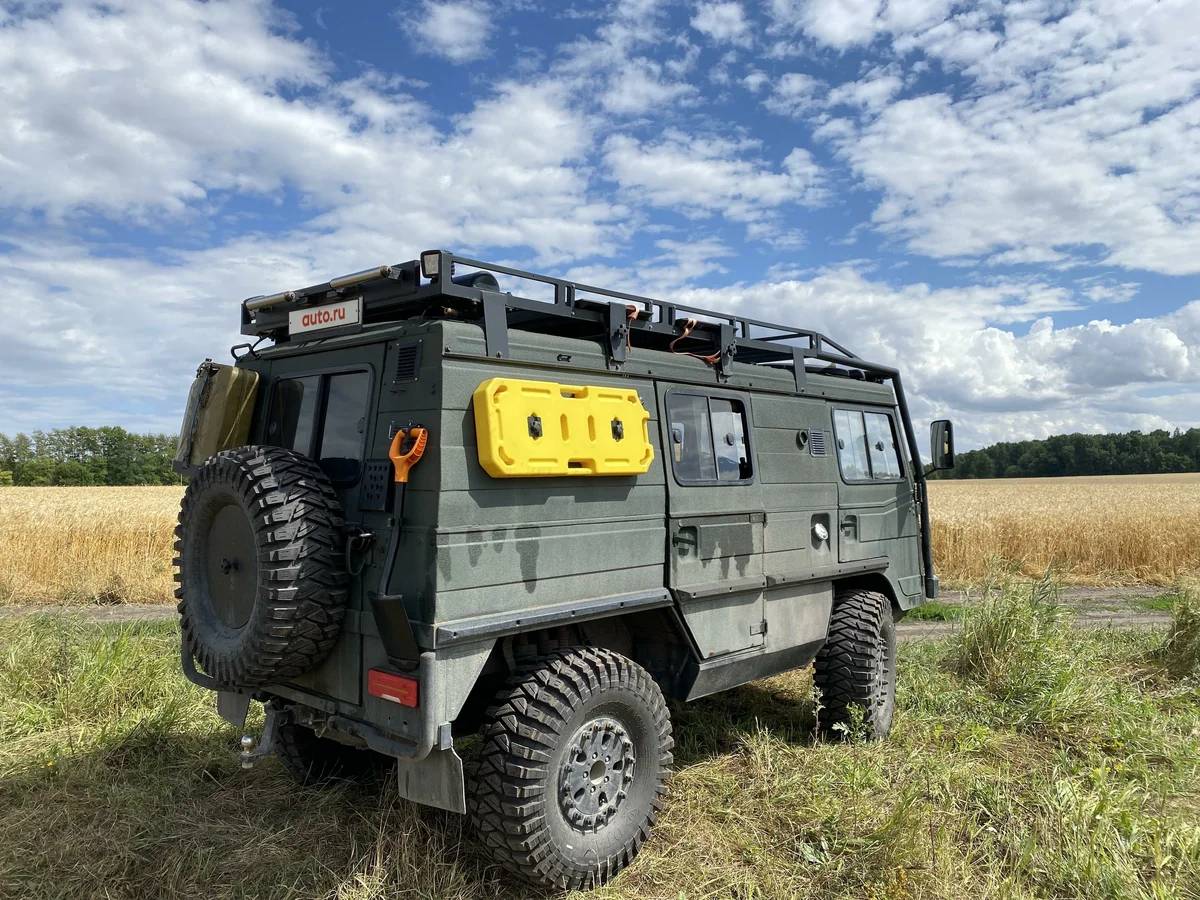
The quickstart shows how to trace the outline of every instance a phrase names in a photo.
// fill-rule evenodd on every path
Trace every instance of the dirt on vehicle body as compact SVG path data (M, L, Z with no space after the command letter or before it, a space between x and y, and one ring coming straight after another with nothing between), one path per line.
M931 564L924 475L898 371L864 361L818 333L616 293L431 251L415 261L243 302L243 332L258 338L231 367L201 366L185 420L177 467L191 476L181 509L177 558L184 669L192 680L216 691L222 715L240 726L252 699L268 704L263 740L247 761L275 751L301 780L318 781L398 765L400 793L416 801L469 814L498 862L531 881L565 887L601 885L631 862L652 828L673 757L668 701L686 701L815 661L826 729L853 719L879 737L890 729L895 693L895 620L938 591ZM497 276L550 286L552 301L500 292ZM933 464L953 464L951 426L934 423ZM455 740L480 733L483 745L466 773Z

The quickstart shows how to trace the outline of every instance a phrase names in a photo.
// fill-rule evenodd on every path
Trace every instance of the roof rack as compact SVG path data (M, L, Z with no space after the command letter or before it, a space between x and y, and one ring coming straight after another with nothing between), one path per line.
M508 357L508 327L569 336L603 338L611 363L623 364L631 347L650 347L705 356L725 378L731 374L734 358L743 363L795 367L798 383L804 379L806 358L824 359L833 365L855 365L859 357L818 331L641 296L526 271L436 250L421 253L420 260L368 269L297 290L250 298L242 302L242 333L287 341L292 339L290 314L353 296L362 296L361 325L429 315L431 305L482 318L489 357ZM553 300L539 300L501 291L494 275L503 275L550 286ZM330 329L312 333L311 338L330 336ZM459 266L475 271L456 276Z
M797 394L805 393L809 359L892 383L918 485L927 596L937 596L930 546L928 502L924 474L899 370L866 361L819 332L588 285L456 255L444 250L422 251L419 260L364 270L303 289L250 298L241 303L242 333L282 341L322 338L365 325L421 317L452 316L482 320L488 357L509 357L509 328L603 341L611 366L623 365L631 348L644 347L693 354L711 363L723 379L732 375L734 358L743 363L792 369ZM292 335L295 319L325 304L348 301L360 297L358 321L345 327ZM552 300L538 300L500 291L496 273L546 285L552 289ZM475 271L457 275L458 266Z

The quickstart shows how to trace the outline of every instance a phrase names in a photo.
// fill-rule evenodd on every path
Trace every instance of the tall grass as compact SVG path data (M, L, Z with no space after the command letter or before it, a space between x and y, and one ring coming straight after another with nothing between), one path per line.
M633 867L596 896L603 898L814 898L818 900L959 900L963 898L1200 898L1200 690L1168 674L1148 674L1144 661L1168 636L1150 631L1063 631L1048 589L1013 588L970 611L957 641L902 645L896 730L882 742L815 742L811 679L806 671L790 673L673 709L678 761L659 829ZM400 802L393 787L374 792L352 786L325 790L296 788L272 759L244 772L234 757L237 735L214 715L210 696L185 682L177 671L177 633L166 623L97 627L56 617L0 619L0 896L36 899L90 897L168 900L175 898L521 898L543 896L505 878L478 851L460 817ZM1023 644L1034 633L1049 639L1055 650L1040 656ZM1034 687L1022 686L1023 673L1035 674Z

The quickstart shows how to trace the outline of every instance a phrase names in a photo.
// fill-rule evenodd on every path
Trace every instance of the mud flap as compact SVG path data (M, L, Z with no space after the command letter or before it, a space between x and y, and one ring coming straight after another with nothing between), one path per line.
M217 691L217 712L222 719L237 729L244 729L251 697L249 695L230 691Z
M402 758L397 760L397 779L400 798L462 814L466 813L464 772L462 761L452 746L445 749L434 749L424 759L417 761Z

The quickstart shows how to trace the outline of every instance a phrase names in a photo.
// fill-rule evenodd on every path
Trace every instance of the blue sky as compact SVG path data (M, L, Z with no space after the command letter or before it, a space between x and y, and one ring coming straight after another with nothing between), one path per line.
M166 1L160 4L0 2L0 432L110 422L136 429L174 430L194 365L235 343L240 298L310 283L438 246L626 289L820 327L859 353L901 365L910 375L917 418L955 417L966 445L1062 432L1200 425L1200 7L1195 2L859 0L582 4L461 0L347 4Z

